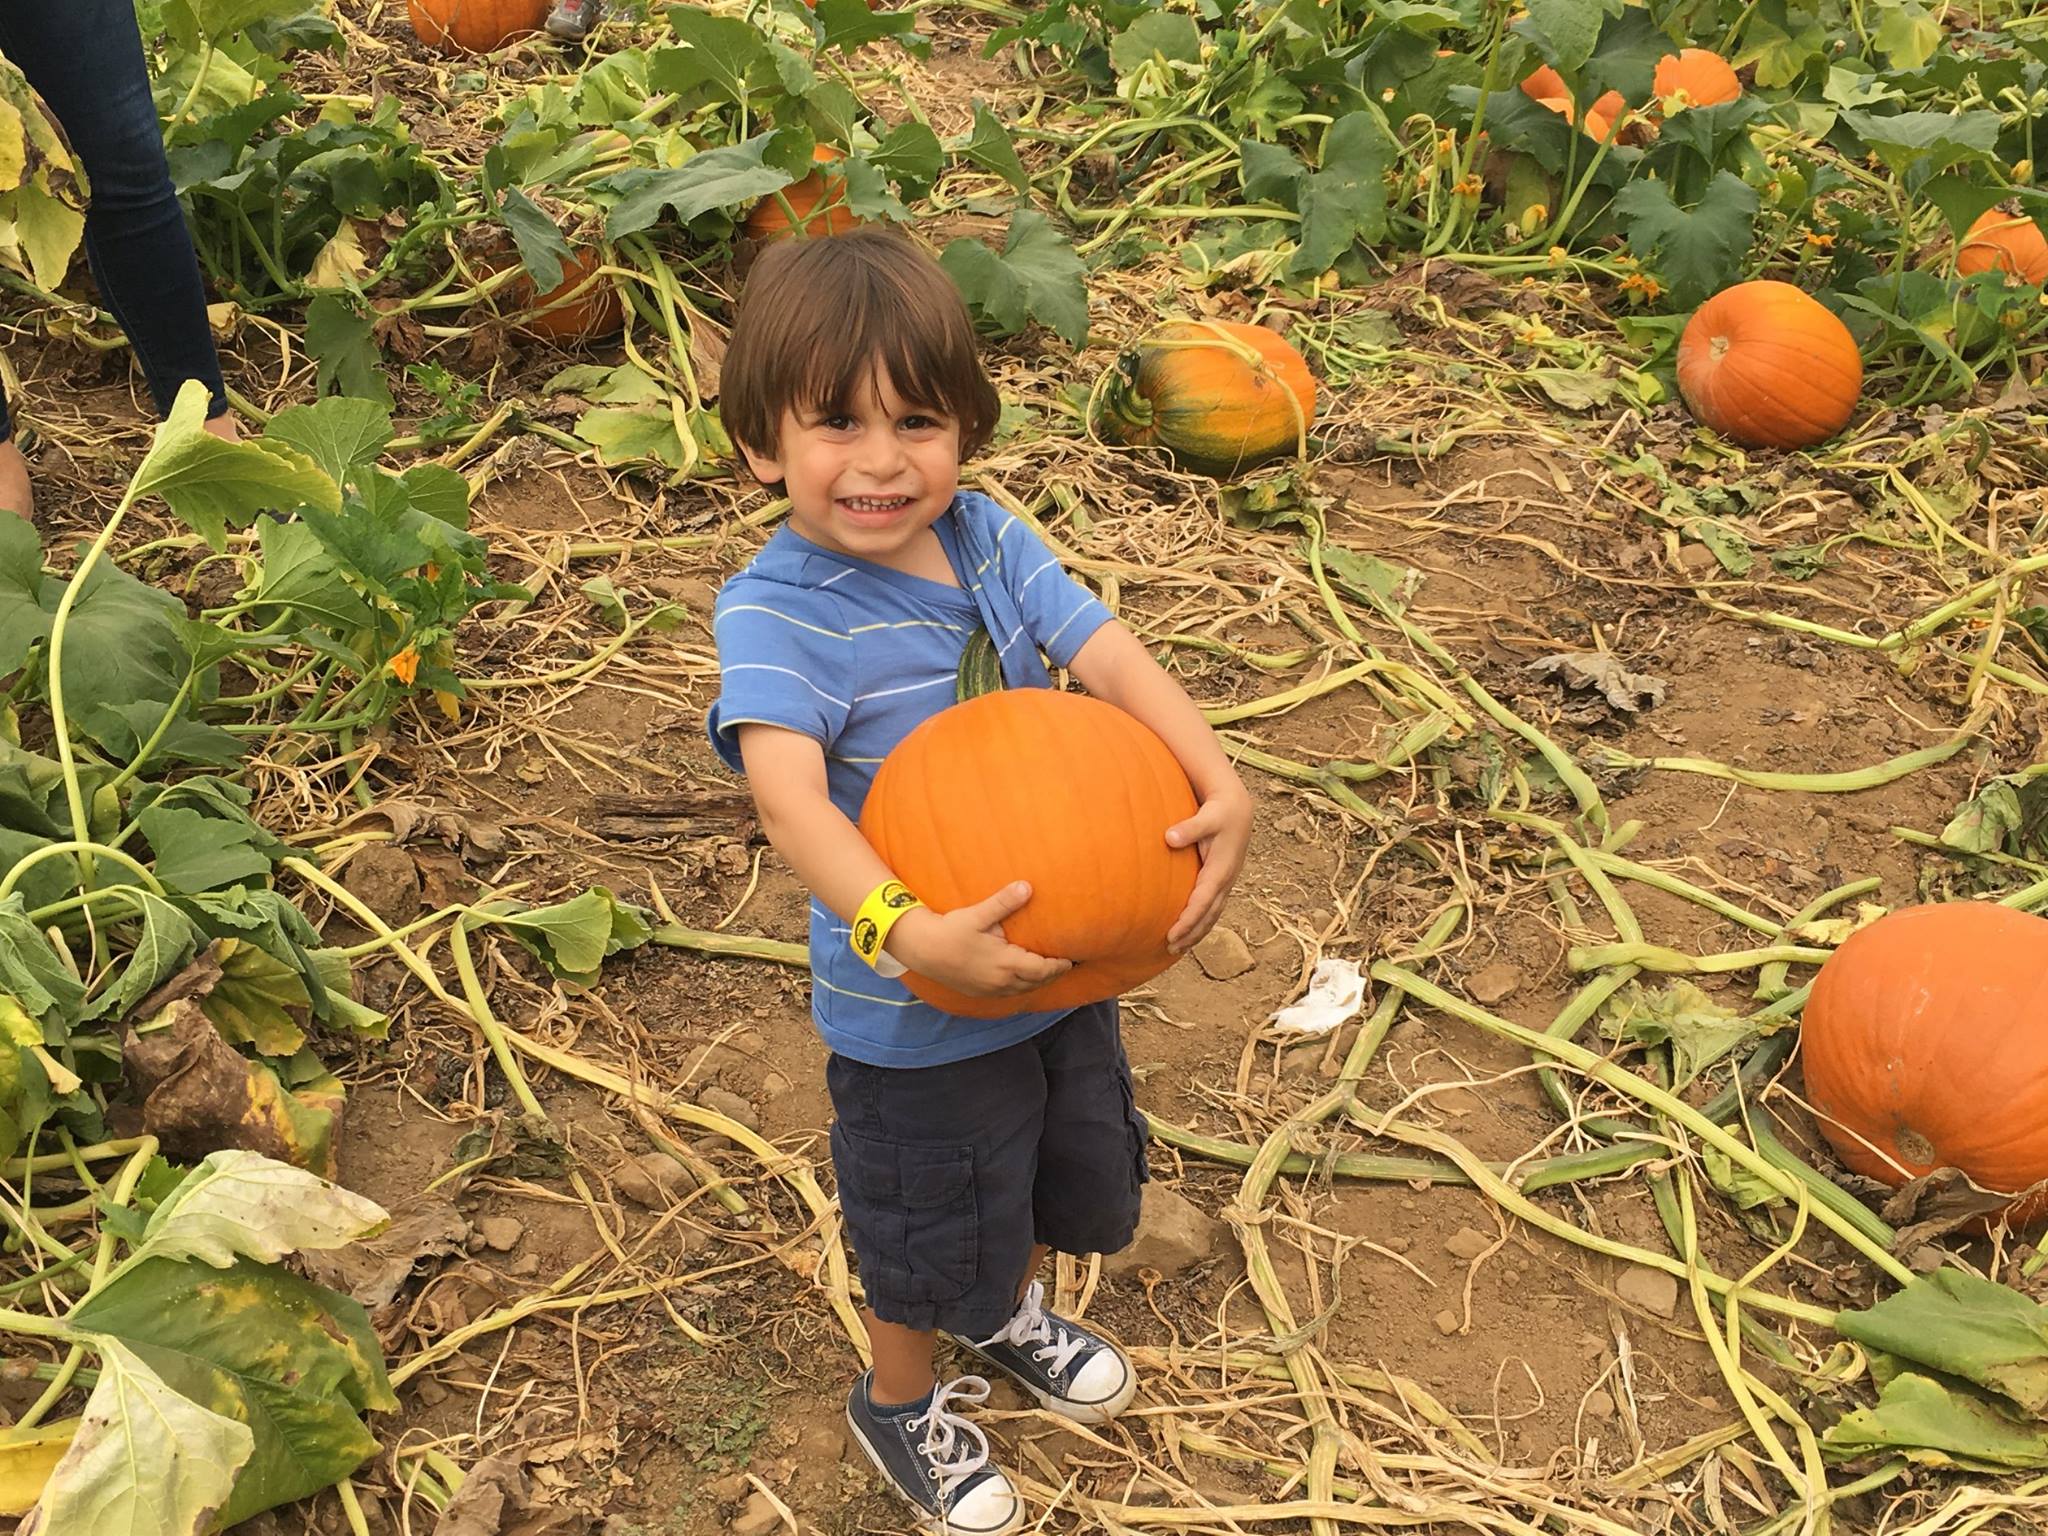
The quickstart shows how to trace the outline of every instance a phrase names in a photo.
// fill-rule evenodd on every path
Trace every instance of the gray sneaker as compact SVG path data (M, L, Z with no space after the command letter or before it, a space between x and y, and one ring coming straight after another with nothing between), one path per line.
M957 1340L967 1349L1004 1371L1051 1412L1083 1424L1101 1424L1113 1419L1128 1406L1136 1391L1136 1376L1131 1363L1116 1344L1081 1325L1044 1309L1042 1284L1034 1281L1009 1324L986 1341Z
M989 1465L989 1443L981 1429L954 1410L954 1403L985 1403L990 1391L986 1379L964 1376L938 1386L926 1400L885 1411L875 1407L869 1394L871 1371L855 1382L848 1399L847 1416L855 1440L891 1488L915 1508L917 1528L931 1536L1012 1536L1024 1525L1025 1505L1006 1476Z
M545 24L546 31L550 36L567 41L575 42L585 40L602 19L602 0L556 0Z

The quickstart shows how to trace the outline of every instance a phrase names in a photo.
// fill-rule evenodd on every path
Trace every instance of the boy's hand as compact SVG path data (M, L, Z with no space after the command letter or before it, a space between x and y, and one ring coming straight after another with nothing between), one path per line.
M1176 956L1186 953L1209 932L1220 916L1228 896L1245 862L1252 825L1252 801L1247 789L1233 776L1227 783L1205 795L1196 814L1166 831L1166 840L1172 848L1197 847L1202 867L1186 908L1167 935L1168 950Z
M1030 885L1016 881L975 905L942 914L916 907L899 918L884 948L912 971L969 996L994 997L1016 995L1053 980L1072 968L1072 961L1040 956L1007 941L1001 922L1025 906L1032 896Z

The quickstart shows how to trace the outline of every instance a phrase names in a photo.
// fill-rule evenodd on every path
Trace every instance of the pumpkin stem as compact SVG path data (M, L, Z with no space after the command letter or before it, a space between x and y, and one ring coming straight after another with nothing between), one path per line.
M998 652L992 637L984 625L977 628L966 642L956 676L956 702L964 702L991 693L1002 691L1005 686Z
M1114 368L1106 371L1092 415L1094 429L1107 442L1123 445L1141 445L1150 441L1154 418L1153 404L1137 389L1137 371L1141 360L1136 348L1123 352Z

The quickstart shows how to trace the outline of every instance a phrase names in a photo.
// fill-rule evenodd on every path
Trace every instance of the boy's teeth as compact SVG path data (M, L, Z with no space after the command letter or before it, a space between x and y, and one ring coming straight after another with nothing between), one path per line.
M856 510L869 511L889 509L902 505L906 498L898 497L894 498L847 498L848 504Z

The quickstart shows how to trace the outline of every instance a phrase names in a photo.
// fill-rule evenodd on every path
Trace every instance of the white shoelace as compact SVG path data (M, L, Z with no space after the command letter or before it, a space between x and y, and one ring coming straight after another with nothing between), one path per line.
M962 1483L983 1469L989 1461L989 1444L981 1428L949 1407L955 1401L980 1405L991 1395L988 1380L977 1376L963 1376L936 1387L929 1409L909 1420L907 1428L926 1430L920 1451L932 1460L931 1471L937 1476L940 1498L947 1501ZM960 1448L956 1459L949 1461L939 1459L952 1453L957 1442Z
M1090 1344L1087 1338L1070 1334L1043 1311L1043 1284L1034 1281L1020 1304L1018 1311L1004 1328L985 1342L984 1346L1007 1343L1031 1350L1033 1359L1047 1366L1050 1375L1064 1374L1074 1357Z

